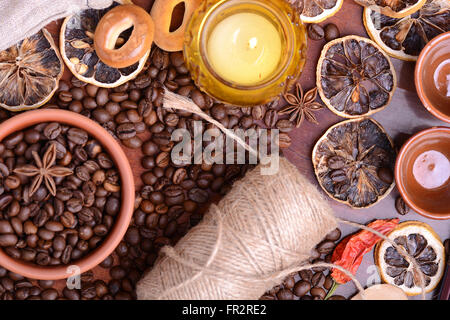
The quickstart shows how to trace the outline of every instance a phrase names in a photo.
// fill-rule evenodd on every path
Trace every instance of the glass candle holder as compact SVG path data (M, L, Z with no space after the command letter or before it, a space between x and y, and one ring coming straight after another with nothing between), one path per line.
M300 19L299 14L284 0L204 0L192 17L187 28L184 44L184 54L187 66L195 83L200 89L216 99L227 104L246 106L251 106L267 103L273 100L276 96L289 90L295 81L300 75L306 60L306 47L307 43L306 30Z

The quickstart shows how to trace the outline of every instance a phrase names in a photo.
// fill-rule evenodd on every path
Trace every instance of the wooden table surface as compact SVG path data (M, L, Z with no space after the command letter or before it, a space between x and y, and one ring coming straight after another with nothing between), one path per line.
M373 116L386 130L395 141L401 140L405 133L412 134L432 126L447 126L449 125L435 118L426 111L416 94L413 79L414 63L391 58L398 76L398 86L390 105L384 110ZM314 175L311 160L311 151L316 141L330 126L345 119L337 116L327 109L317 112L318 126L305 121L300 128L293 130L290 134L292 142L291 146L284 150L284 155L304 174L316 185L319 186ZM450 238L450 220L438 221L425 218L412 211L403 217L397 214L393 203L399 192L395 188L390 195L369 209L356 210L330 199L330 203L338 217L361 223L366 223L374 219L383 218L399 218L403 221L408 220L419 220L430 224L443 240ZM333 23L337 25L342 36L351 35L368 36L362 23L362 8L351 0L344 0L344 4L339 12L334 16L321 23L322 27L328 23ZM307 90L315 86L315 75L317 62L325 40L317 41L309 40L308 45L307 61L300 79L303 88ZM367 254L356 276L363 286L367 286L379 281L373 262L372 254ZM143 170L140 164L140 151L125 148L133 170L138 190L141 185L140 175ZM339 287L336 293L350 296L356 291L355 287L351 284ZM133 0L147 10L151 8L153 0ZM60 22L50 24L48 28L58 38ZM105 271L99 267L94 270L96 276L106 277ZM343 233L355 232L355 229L342 226ZM63 79L70 79L70 73L67 69ZM434 297L437 293L435 292L427 295L428 300ZM410 299L419 299L417 296Z

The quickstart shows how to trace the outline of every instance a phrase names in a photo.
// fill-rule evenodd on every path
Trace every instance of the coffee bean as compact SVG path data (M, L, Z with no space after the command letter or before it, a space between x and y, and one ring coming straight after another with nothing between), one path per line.
M68 140L76 144L81 145L85 144L87 142L88 138L88 137L87 133L83 130L76 128L70 128L67 135Z
M175 67L179 67L184 64L184 57L182 52L180 51L176 52L174 52L170 53L170 61Z
M129 244L134 246L139 244L140 238L139 231L137 228L131 227L130 227L125 235L125 239Z
M10 234L14 233L14 231L9 221L7 220L0 220L0 234L5 234L12 233Z
M89 240L94 234L92 228L86 225L85 226L81 226L79 229L79 237L84 240Z
M410 210L409 206L407 205L401 196L398 196L396 199L395 203L395 207L398 213L398 214L402 215L406 215Z
M136 149L140 148L142 145L142 141L139 137L135 136L129 139L123 140L122 142L125 146L129 148Z
M66 287L65 286L62 292L64 297L70 300L80 300L80 293L75 289L70 289Z
M63 224L59 222L55 221L50 221L45 224L45 228L51 231L55 232L59 232L63 230L64 228Z
M52 122L54 123L49 123L44 129L44 134L47 139L52 140L56 139L60 134L61 132L61 127L59 123L58 123Z
M331 23L329 24L327 24L324 28L324 36L326 41L328 42L333 40L337 38L339 38L340 34L338 27L335 24Z
M312 278L313 274L314 273L310 270L302 270L298 272L300 273L299 274L301 278L302 279L308 282L310 282Z
M330 290L334 282L334 281L331 275L327 275L324 282L323 286L326 290Z
M39 265L44 266L46 266L50 264L51 257L50 259L50 257L47 253L42 252L37 254L35 262Z
M276 124L276 128L280 130L280 132L286 132L286 133L291 131L294 127L294 123L288 120L279 120Z
M334 230L327 234L326 239L331 241L335 241L339 240L341 236L341 232L339 228L334 229Z
M307 27L307 33L309 38L313 40L320 40L324 38L324 30L320 25L313 23L314 24L309 24Z
M336 244L332 241L322 241L317 247L317 251L321 254L328 254L332 252L333 252L335 245Z
M82 103L85 109L87 109L86 111L95 109L98 106L95 99L91 97L84 97Z
M313 287L310 291L311 295L314 297L319 297L322 301L325 298L326 294L325 290L323 288L317 287Z
M126 270L119 266L115 266L111 268L109 272L112 279L119 279L117 280L123 279L126 275Z
M202 109L206 108L206 102L204 97L202 93L198 90L193 90L191 93L191 97L192 101L196 104Z
M114 216L118 214L120 209L120 202L118 198L112 197L108 197L108 198L105 205L105 210L108 215L110 215Z
M19 236L21 236L23 232L23 226L22 222L19 218L15 217L12 217L10 221L12 227L15 233Z
M279 147L283 149L288 148L290 147L291 143L291 139L287 133L281 132L279 135Z
M308 281L302 280L296 283L293 290L294 294L299 297L302 297L308 293L311 288L311 284Z
M72 101L72 93L68 91L60 91L58 94L58 98L61 102L68 103Z
M268 110L265 115L264 120L265 125L269 128L275 127L276 124L278 120L278 114L276 110L270 109L272 110Z
M44 228L42 228L38 230L37 234L41 239L46 240L52 240L54 236L54 232L51 231Z
M285 289L281 289L277 294L277 298L280 300L293 300L293 294L291 290Z
M56 289L50 288L43 291L42 291L40 295L43 300L56 300L59 296L58 292Z
M265 105L257 105L252 108L252 112L251 113L254 120L260 120L264 119L266 113L266 109L267 110Z
M17 243L18 239L16 235L12 234L0 234L0 246L3 247L13 246Z
M170 159L170 154L167 152L160 152L162 153L158 154L155 161L157 166L163 168L167 167L169 165Z
M119 138L120 139L124 140L125 139L130 139L136 136L136 132L135 127L133 123L125 123L120 125L119 125L116 130L116 133Z
M0 197L0 210L4 210L11 202L13 199L13 197L11 195L5 194L1 196Z
M100 263L100 266L104 268L109 268L113 265L114 261L113 257L111 255L109 256L104 260Z
M94 283L96 292L96 296L100 298L101 298L107 295L108 293L108 287L106 283L102 280L96 280Z
M23 140L24 136L24 133L21 131L10 134L3 141L4 146L8 149L12 149Z
M311 284L316 287L320 287L324 285L325 281L325 277L322 272L318 272L314 274L311 280Z
M189 190L188 195L189 199L195 202L200 203L206 203L209 197L207 191L197 188L192 188L194 189Z

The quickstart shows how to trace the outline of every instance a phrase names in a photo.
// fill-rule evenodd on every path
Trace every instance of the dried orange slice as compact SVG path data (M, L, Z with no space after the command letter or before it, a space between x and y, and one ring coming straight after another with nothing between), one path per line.
M356 118L373 114L384 109L390 102L396 87L396 76L394 68L387 54L375 43L369 39L357 36L348 36L331 41L324 46L317 67L316 77L318 90L322 100L332 112L342 117L349 118Z
M344 0L289 0L294 7L300 12L300 16L301 20L305 23L319 23L330 17L334 15L341 9Z
M90 9L84 10L66 18L61 26L60 37L60 50L65 63L73 74L82 81L101 87L111 88L116 87L136 77L143 68L146 61L150 53L150 49L137 63L125 68L114 68L105 64L100 60L95 52L93 39L96 27L100 20L106 12L119 5L133 3L129 0L122 0L120 1L114 1L112 5L108 8L100 10ZM119 36L119 42L115 45L119 46L126 42L131 33L131 29L128 29Z
M370 8L375 11L387 16L395 18L402 18L408 15L412 14L418 10L425 4L426 0L354 0L359 4L367 8Z
M425 278L425 288L426 292L432 291L439 283L443 275L445 267L445 249L439 237L429 225L425 223L417 221L408 221L400 224L392 231L389 233L388 238L392 240L398 245L402 246L408 253L416 259ZM408 295L417 295L421 293L420 282L418 273L408 261L388 242L384 240L378 243L375 248L374 255L375 262L379 269L380 275L384 282L398 286Z
M373 205L385 197L393 188L395 184L392 174L395 164L396 153L391 139L380 124L371 118L363 118L343 121L329 128L317 142L312 153L312 159L315 175L322 189L332 198L353 208L366 208ZM390 173L390 181L380 175L381 171Z
M444 32L450 31L450 0L428 0L419 11L400 19L392 18L384 15L369 8L364 9L363 17L365 28L371 39L375 41L381 48L391 56L402 60L411 61L415 61L423 48L431 39Z
M64 65L57 48L50 34L46 29L42 30L30 37L26 38L15 45L3 51L0 51L0 107L16 112L40 107L48 101L57 90L59 81L63 73Z

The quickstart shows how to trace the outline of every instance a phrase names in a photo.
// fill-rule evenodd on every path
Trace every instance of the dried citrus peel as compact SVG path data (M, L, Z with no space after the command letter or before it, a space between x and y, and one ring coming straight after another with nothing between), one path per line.
M32 36L26 38L15 45L3 51L0 51L0 106L11 111L22 111L37 108L43 105L51 98L58 88L58 84L64 70L64 65L57 48L50 34L46 29L43 29Z

